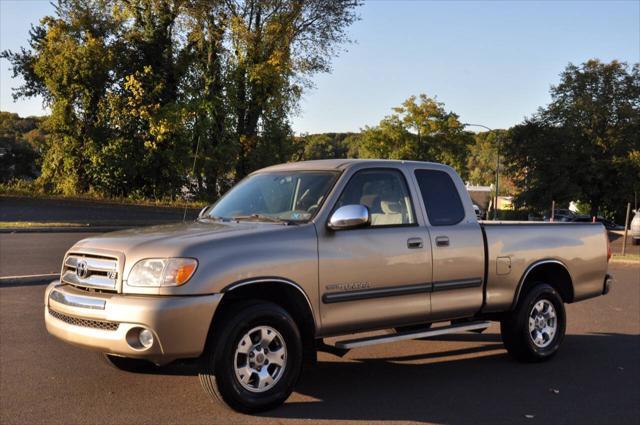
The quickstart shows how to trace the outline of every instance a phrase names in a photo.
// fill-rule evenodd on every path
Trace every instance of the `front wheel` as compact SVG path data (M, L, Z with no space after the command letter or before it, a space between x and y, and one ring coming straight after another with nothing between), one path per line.
M201 360L200 381L205 391L214 399L225 403L234 410L245 413L256 413L274 408L282 404L289 396L300 375L302 363L302 343L298 328L289 313L276 304L264 302L242 304L234 307L235 314L227 316L220 324L221 328L213 337Z
M501 333L504 344L510 355L520 361L529 362L540 362L548 359L557 353L565 334L566 324L566 315L563 302L558 293L548 284L538 283L521 299L515 310L501 321Z

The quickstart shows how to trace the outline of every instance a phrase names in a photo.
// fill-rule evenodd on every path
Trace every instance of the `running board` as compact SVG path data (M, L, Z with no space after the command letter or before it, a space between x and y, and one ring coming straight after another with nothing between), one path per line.
M426 338L442 335L468 331L475 331L487 329L491 323L490 321L480 321L476 322L469 322L432 329L418 331L416 332L412 331L387 335L382 335L341 341L335 342L335 347L342 349L350 349L367 346L415 339Z

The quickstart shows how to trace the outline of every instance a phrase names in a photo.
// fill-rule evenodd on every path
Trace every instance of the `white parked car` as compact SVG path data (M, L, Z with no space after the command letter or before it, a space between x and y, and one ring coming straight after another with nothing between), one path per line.
M483 218L483 213L481 209L475 204L473 204L473 206L474 212L478 220L482 220Z
M633 220L631 221L630 230L633 245L640 245L640 209L636 210L635 209L635 214Z

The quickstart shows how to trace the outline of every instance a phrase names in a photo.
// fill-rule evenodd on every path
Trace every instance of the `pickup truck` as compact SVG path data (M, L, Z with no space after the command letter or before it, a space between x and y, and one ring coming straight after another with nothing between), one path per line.
M60 279L47 286L44 313L47 331L64 341L94 350L115 367L132 372L161 366L178 359L196 360L203 389L213 398L240 412L259 412L281 405L290 395L304 367L314 364L319 349L342 355L353 348L457 332L480 331L499 320L505 348L517 360L534 363L548 359L557 353L565 334L566 318L564 304L607 294L613 279L606 272L610 255L606 231L600 223L479 222L462 180L451 167L435 163L375 160L324 160L276 165L252 173L211 206L202 210L197 221L119 231L78 241L63 258Z

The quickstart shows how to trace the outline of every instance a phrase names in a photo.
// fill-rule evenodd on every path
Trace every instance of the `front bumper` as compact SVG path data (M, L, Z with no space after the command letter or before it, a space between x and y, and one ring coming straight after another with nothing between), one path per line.
M175 359L196 357L202 354L214 312L222 298L222 294L191 296L146 296L88 292L54 281L47 288L45 294L45 324L49 333L69 343L103 352L127 357L147 359L157 364L165 364ZM146 348L136 343L139 329L149 329L154 336L152 345Z

